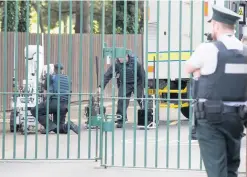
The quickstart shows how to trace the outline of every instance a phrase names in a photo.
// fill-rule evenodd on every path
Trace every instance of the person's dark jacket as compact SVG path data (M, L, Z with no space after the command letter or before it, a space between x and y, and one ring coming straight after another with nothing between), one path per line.
M133 83L134 85L134 77L135 61L135 57L131 56L126 64L126 80L126 84L130 84ZM119 78L117 78L117 84L119 88L121 84L124 83L124 70L123 72L124 67L124 63L120 63L119 60L116 60L115 65L115 73L116 75L119 74ZM138 60L136 61L137 65L137 85L140 85L144 87L145 77L145 71L142 65L140 64ZM108 69L104 75L104 87L102 88L106 88L105 87L112 78L113 76L113 65L111 65ZM131 69L132 73L128 73L127 74Z

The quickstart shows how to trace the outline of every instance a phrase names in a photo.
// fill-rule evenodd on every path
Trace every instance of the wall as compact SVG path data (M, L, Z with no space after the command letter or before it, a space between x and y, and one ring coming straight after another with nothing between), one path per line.
M44 38L45 65L50 57L50 63L55 63L59 61L59 56L65 68L65 73L71 71L72 81L73 83L72 88L74 93L92 93L96 92L96 63L95 57L98 56L100 62L102 52L101 35L92 35L92 45L90 42L90 34L83 34L81 37L80 34L64 34L60 35L56 34L45 34L43 40ZM14 58L16 57L18 74L17 77L19 82L22 83L22 80L25 79L25 70L24 49L27 44L30 45L36 45L38 37L41 46L42 37L41 35L33 34L28 34L29 42L26 44L26 33L16 33L17 37L16 44L14 42L15 33L9 32L5 37L4 33L0 33L0 81L0 111L3 111L3 95L4 87L7 87L7 92L12 92L12 81L14 70ZM140 59L143 57L143 39L142 35L137 35L137 54ZM127 48L130 48L134 53L135 47L135 35L127 35ZM124 43L124 35L116 35L116 47L122 47ZM112 35L105 35L105 41L108 46L112 46ZM106 96L111 96L112 92L110 82L105 90ZM7 94L7 110L11 109L10 101L11 97L11 94ZM74 95L71 100L74 102L78 101L78 96ZM108 67L105 60L103 69L106 70ZM82 83L82 91L79 90L79 86L80 80ZM72 45L69 49L69 40L71 36ZM83 94L83 100L87 100L88 96ZM90 46L92 46L92 54L90 57ZM82 70L82 76L78 75L81 68ZM72 56L69 56L69 51L71 48ZM82 58L80 58L80 50L82 50ZM18 51L15 57L14 57L16 48ZM82 41L82 48L80 48L80 41ZM82 66L79 65L80 60L82 60ZM50 40L50 47L48 47L48 43ZM92 85L91 90L90 89L90 82ZM99 68L101 68L101 62ZM68 70L70 66L71 70ZM5 58L6 55L7 61Z

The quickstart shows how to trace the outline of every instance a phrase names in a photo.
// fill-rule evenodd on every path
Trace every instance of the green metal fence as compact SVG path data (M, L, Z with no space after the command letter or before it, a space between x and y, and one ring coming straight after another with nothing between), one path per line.
M142 56L134 56L143 59L142 63L146 72L144 93L145 119L142 131L138 125L137 84L137 58L135 60L135 67L134 103L129 110L128 116L130 124L124 119L123 129L115 129L116 100L124 99L123 109L126 109L126 84L126 62L123 66L124 70L123 97L119 98L116 94L117 87L115 74L112 80L112 97L105 97L103 91L98 95L93 87L93 76L89 73L89 93L83 92L84 71L81 69L84 63L83 53L85 46L83 46L83 1L79 1L77 5L80 10L80 43L79 66L74 65L72 59L72 24L73 2L69 1L69 34L68 56L58 56L55 62L61 62L61 58L65 57L69 59L65 64L68 68L67 74L71 79L73 68L79 67L79 80L71 82L77 82L79 93L70 93L70 96L78 96L79 106L68 105L67 121L76 120L80 130L79 135L71 134L69 125L67 135L55 134L49 134L47 129L46 135L39 135L39 123L35 118L35 129L31 135L25 128L21 135L17 129L21 126L28 127L28 102L30 95L28 91L29 76L28 69L30 64L28 59L25 60L25 78L18 78L18 55L15 55L14 91L7 90L7 77L2 77L3 89L1 93L3 97L3 122L1 138L2 152L1 161L13 160L99 160L103 167L114 166L145 168L161 168L180 169L203 170L203 164L201 158L198 144L191 141L191 134L193 122L191 105L183 108L181 103L192 101L188 87L182 85L188 85L190 78L182 78L183 53L186 49L191 54L198 42L203 42L205 29L204 2L189 1L185 2L179 1L174 4L172 1L166 1L166 10L162 1L156 1L156 13L155 62L149 60L149 53L153 52L148 48L154 44L149 44L150 34L154 31L149 31L150 1L145 1L144 8L144 44L143 48L145 52ZM112 5L112 20L113 34L111 46L105 44L105 21L106 1L101 1L101 43L102 53L100 57L100 68L92 68L95 62L93 44L94 6L96 1L90 1L90 54L89 71L93 72L100 71L100 84L103 85L106 56L110 56L113 64L113 73L115 73L115 58L124 57L128 52L137 53L139 43L138 38L139 2L135 1L134 9L135 13L134 31L135 35L134 50L127 50L127 1L124 1L123 18L123 31L124 41L121 48L116 46L116 0ZM7 95L13 95L13 110L12 110L14 129L11 135L7 130L6 124L9 114L7 110ZM47 55L44 59L46 64L51 63L51 51L50 30L52 6L48 0L48 32ZM89 98L89 128L85 130L83 119L84 104L82 98L86 94ZM148 128L148 101L154 101L156 106L154 110L156 126ZM16 126L20 121L16 117L20 111L17 100L22 95L25 99L24 114L24 125ZM7 28L5 28L4 35L3 64L3 74L7 72L8 57L6 52L11 47L7 45ZM155 85L151 88L155 90L154 98L148 97L150 81L154 81L148 68L154 62ZM61 51L61 42L62 1L58 1L59 32L58 43L58 50ZM189 38L185 44L188 48L184 49L183 23L188 19ZM93 99L99 96L100 110L98 115L92 116ZM174 82L171 77L175 61L177 65L179 78L176 82L176 87L171 86ZM39 87L35 87L34 95L36 96L35 102L37 106L39 97L46 95L48 101L51 94L45 93L39 93ZM167 60L160 59L162 48L161 44L164 39L167 46ZM18 80L26 79L25 92L20 94L18 86ZM161 38L160 24L167 22L166 39ZM15 40L18 41L18 2L15 7L16 12L15 23L16 27ZM189 109L188 121L181 117L181 109ZM29 32L26 32L26 57L29 53ZM40 23L41 4L37 4L37 23ZM39 85L39 63L37 61L36 77L35 81L37 86ZM7 26L8 17L7 12L7 3L5 3L4 25ZM178 51L178 57L176 61L171 59L175 47ZM167 78L160 79L161 70L165 70ZM18 42L13 47L13 52L19 53ZM110 106L106 106L106 115L104 114L102 105L108 104L110 99ZM29 8L27 8L27 30L29 27ZM40 38L37 38L37 53L39 53ZM166 85L164 89L159 86L165 79ZM78 115L70 117L76 107ZM167 62L167 68L160 67L162 62ZM57 125L59 130L60 113L57 117ZM161 108L161 101L165 102L165 108ZM40 35L39 25L37 25L37 35ZM48 110L50 102L46 101L46 109ZM47 123L50 117L47 111L46 117ZM172 34L176 33L177 41L173 38ZM187 88L184 98L182 90ZM160 90L164 90L165 96L160 94ZM170 109L175 104L178 109ZM178 29L173 28L173 23L177 25ZM160 15L166 13L166 19ZM38 117L38 111L36 107L36 117ZM196 18L202 24L197 24ZM32 2L26 1L27 6ZM197 6L201 9L198 14ZM39 62L40 55L36 55ZM48 90L50 85L48 76ZM48 64L48 73L51 68ZM162 116L165 121L160 121ZM56 109L60 109L59 103Z

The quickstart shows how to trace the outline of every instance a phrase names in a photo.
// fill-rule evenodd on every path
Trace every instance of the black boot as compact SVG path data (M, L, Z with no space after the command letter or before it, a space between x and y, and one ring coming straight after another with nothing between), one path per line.
M39 115L38 120L41 125L44 125L42 126L46 129L41 130L40 133L42 134L46 134L46 130L48 128L48 132L48 133L55 130L57 128L56 124L49 119L49 128L48 126L47 128L46 122L47 124L46 120L46 116L40 116Z
M55 125L52 121L50 126L50 122L49 124L48 133L53 132L51 131L55 132L57 128L56 123ZM45 129L43 129L39 132L42 134L46 134L46 127ZM45 126L44 125L44 127L45 127Z
M71 129L74 133L78 134L79 130L78 131L78 126L74 123L71 121L70 122L70 131ZM68 126L68 123L67 124Z
M123 120L117 120L117 122L115 123L117 123L116 127L118 128L122 128L123 126Z

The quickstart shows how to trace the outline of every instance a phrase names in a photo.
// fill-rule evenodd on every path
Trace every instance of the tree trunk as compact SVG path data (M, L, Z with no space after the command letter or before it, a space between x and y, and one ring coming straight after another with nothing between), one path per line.
M75 33L80 33L80 10L81 9L77 10L75 15L76 17L74 31L75 29Z
M44 19L42 17L42 13L40 13L39 18L40 25L41 31L41 33L45 33L44 26L42 19Z
M83 12L83 33L90 33L90 2L88 1L84 1Z
M40 11L39 20L39 24L41 31L41 33L44 33L45 32L43 23L42 18L43 20L42 15L42 11L40 6ZM38 7L36 3L32 3L33 8L34 8L38 15L39 11L38 13Z
M88 1L83 1L83 29L83 33L89 33L90 31L90 2ZM81 9L79 8L77 8L76 13L75 28L74 26L75 33L80 33L80 20L81 22L80 17ZM79 3L78 6L80 6Z

